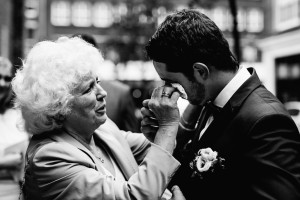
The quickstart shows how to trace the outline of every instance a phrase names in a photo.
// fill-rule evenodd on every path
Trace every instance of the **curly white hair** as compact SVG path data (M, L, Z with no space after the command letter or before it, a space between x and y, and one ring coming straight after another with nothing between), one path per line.
M13 90L16 96L15 101L15 106L21 109L22 115L24 119L24 129L30 133L36 134L53 130L62 127L61 121L67 114L71 112L71 100L74 96L74 89L79 85L81 81L88 77L96 77L99 70L97 69L103 63L103 58L99 50L94 47L90 44L78 37L71 38L65 37L61 37L54 41L43 41L36 44L29 52L26 59L23 62L22 68L18 69L12 83Z

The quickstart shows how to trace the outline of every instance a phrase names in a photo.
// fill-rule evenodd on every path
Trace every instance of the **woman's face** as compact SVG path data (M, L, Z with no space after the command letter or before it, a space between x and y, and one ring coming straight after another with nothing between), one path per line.
M66 124L74 131L80 134L84 134L91 133L107 120L106 111L106 103L104 99L107 95L106 91L100 86L98 79L94 77L91 77L86 79L75 89L74 94L74 98L72 101L71 113L66 117Z

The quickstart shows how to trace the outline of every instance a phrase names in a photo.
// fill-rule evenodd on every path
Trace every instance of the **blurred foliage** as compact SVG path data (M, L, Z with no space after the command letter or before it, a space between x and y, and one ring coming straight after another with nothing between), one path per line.
M219 0L190 0L189 5L189 7L193 8L194 7L198 5L199 5L204 8L210 8Z
M167 11L173 10L174 6L174 2L171 0L124 0L127 6L127 14L122 17L120 21L114 23L111 28L115 30L113 34L117 34L117 37L111 37L106 43L104 47L108 58L110 54L118 55L108 59L112 60L116 63L121 62L125 62L129 60L145 60L147 59L144 53L144 47L146 43L153 33L155 32L159 15L157 12L161 7ZM121 1L114 0L110 3L118 3Z
M129 60L147 60L144 51L144 47L148 40L155 31L157 27L159 19L162 15L162 11L166 11L165 15L171 11L175 10L178 2L171 0L122 0L127 6L127 14L121 18L121 20L114 23L111 28L112 28L114 37L110 37L108 41L103 45L106 57L116 63L121 62L125 62ZM228 0L230 10L234 21L233 32L232 30L235 46L235 54L238 58L240 57L239 36L237 29L236 9L235 0ZM187 0L187 6L191 8L197 7L212 8L219 0ZM111 0L112 5L120 3L120 0Z
M228 3L229 7L233 22L231 23L233 24L232 31L232 35L234 42L234 53L238 61L240 61L241 57L240 42L240 35L238 31L237 11L237 7L236 0L228 0ZM193 8L194 7L200 6L204 8L211 8L221 0L190 0L189 5L189 7Z

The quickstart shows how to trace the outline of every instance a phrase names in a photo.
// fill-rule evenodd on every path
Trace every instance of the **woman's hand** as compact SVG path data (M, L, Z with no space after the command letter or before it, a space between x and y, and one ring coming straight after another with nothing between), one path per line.
M180 117L179 110L177 106L177 102L180 95L178 91L174 88L169 86L164 86L155 88L150 99L143 102L144 109L142 107L141 111L143 118L141 125L141 130L149 140L160 146L168 151L172 153L175 145L175 141L178 129L178 126Z
M161 87L155 88L152 94L151 98L148 103L148 106L150 110L154 115L158 123L159 128L160 127L165 127L177 125L179 121L180 113L179 115L179 110L177 106L177 102L180 95L178 91L174 88L169 86L163 86Z

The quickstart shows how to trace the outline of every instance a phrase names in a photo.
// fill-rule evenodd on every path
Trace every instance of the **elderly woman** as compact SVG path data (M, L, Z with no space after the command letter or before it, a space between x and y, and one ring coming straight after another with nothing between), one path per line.
M99 51L91 45L79 38L60 37L56 42L48 41L39 42L31 49L21 69L17 71L16 75L12 82L13 89L16 95L16 106L21 109L25 130L33 134L26 153L25 180L23 188L26 199L49 199L53 200L66 199L161 199L171 177L179 167L179 163L171 155L174 148L179 116L175 119L160 118L160 113L156 113L156 117L160 119L159 128L153 143L148 141L142 134L120 131L106 115L105 100L107 94L102 88L97 73L103 59ZM174 92L172 103L164 104L173 112L179 114L176 104L179 94ZM158 101L164 101L162 94L163 87L159 87L149 105L154 104Z

